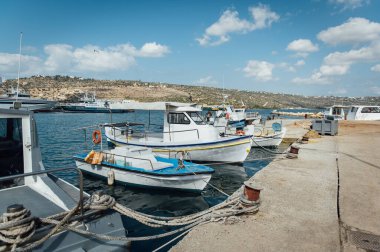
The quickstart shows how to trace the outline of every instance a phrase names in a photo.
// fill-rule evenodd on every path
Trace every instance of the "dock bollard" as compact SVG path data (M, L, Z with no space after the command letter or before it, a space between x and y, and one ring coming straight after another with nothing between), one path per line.
M309 137L305 136L303 136L301 142L303 144L307 144L309 140Z
M240 198L241 203L244 205L249 206L258 205L260 202L260 193L263 188L258 182L254 181L245 181L244 184L244 189L243 193Z
M115 179L115 175L113 171L114 170L109 170L107 173L107 181L109 186L112 186L114 183Z
M298 155L300 147L298 145L292 144L290 147L290 149L287 155L286 156L286 157L291 159L294 158L298 158Z

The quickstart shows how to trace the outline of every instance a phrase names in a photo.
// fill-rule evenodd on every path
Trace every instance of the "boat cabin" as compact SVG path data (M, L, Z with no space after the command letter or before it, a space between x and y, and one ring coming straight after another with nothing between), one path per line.
M194 140L198 139L207 140L211 140L219 138L219 132L212 126L207 124L201 115L202 110L194 106L175 106L167 103L164 120L164 128L163 137L164 142L176 142Z
M9 176L35 172L39 172L45 170L42 161L39 145L35 120L32 112L23 110L9 109L0 109L0 179ZM75 200L62 201L61 196L62 193L58 190L54 190L56 186L54 182L45 174L35 176L27 176L5 181L0 181L0 196L4 204L8 201L12 202L18 194L21 199L33 195L33 198L37 194L43 196L54 205L66 210L75 205ZM14 189L14 193L11 197L5 192L1 191L5 188ZM47 212L47 211L39 209L37 211Z
M380 120L380 106L351 106L348 113L347 118L347 120Z
M335 120L341 120L346 119L347 111L348 111L348 107L347 106L335 105L333 106L325 108L324 115L327 119L328 116L332 116Z

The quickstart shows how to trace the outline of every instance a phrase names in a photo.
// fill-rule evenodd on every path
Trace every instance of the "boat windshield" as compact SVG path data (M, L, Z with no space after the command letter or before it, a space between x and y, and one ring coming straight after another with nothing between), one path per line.
M198 125L205 125L206 123L198 113L199 112L187 112L188 114L194 122Z
M380 113L380 107L363 107L361 113Z

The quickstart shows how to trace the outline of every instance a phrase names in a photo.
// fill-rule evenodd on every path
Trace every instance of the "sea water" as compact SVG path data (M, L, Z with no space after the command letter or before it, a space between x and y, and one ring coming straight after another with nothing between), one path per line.
M157 112L139 111L139 112L119 114L63 113L40 113L35 115L37 126L43 162L46 169L69 167L75 167L74 155L88 151L92 148L91 135L93 130L97 129L100 124L112 122L138 122L152 125L149 130L154 131L162 131L163 120L164 116L163 112ZM84 183L84 190L89 193L99 190L111 195L120 203L132 209L153 215L170 216L178 216L192 214L206 209L225 200L227 197L208 185L200 194L193 194L181 192L134 188L121 185L108 186L105 180L101 180L90 176L85 176ZM207 164L216 170L209 182L227 194L231 194L239 188L243 182L268 165L275 155L259 148L253 148L245 162L241 165L231 164ZM130 236L139 236L155 234L163 231L149 228L129 219L126 226ZM157 241L132 244L132 249L149 251L154 249L166 242L169 238ZM77 185L77 177L75 172L61 172L56 175L72 183ZM270 110L252 110L259 112L264 119L270 114ZM107 149L107 144L103 134L103 147ZM288 147L281 145L278 151L282 151ZM91 125L92 128L82 129Z

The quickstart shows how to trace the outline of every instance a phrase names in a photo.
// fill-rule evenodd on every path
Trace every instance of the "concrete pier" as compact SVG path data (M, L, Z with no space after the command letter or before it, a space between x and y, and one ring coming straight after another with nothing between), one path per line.
M260 181L264 188L261 194L262 203L259 212L255 215L240 217L241 221L232 225L212 223L197 227L175 246L172 251L306 251L360 251L369 250L376 251L380 250L380 154L380 122L356 122L340 121L338 136L325 136L315 139L310 139L309 143L301 145L298 159L287 159L281 156L255 175L252 179ZM293 122L287 126L290 134L300 137L306 132L301 123L297 125Z

